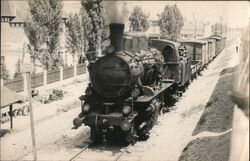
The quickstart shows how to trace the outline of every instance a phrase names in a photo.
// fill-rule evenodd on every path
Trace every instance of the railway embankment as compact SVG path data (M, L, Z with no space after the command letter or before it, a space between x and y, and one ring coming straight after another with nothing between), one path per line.
M238 66L226 68L220 72L220 77L210 98L202 114L200 119L193 132L193 136L197 136L197 138L188 143L184 149L178 161L194 161L192 160L200 161L204 160L209 161L227 161L229 158L230 142L231 136L231 132L233 116L233 112L234 104L230 96L230 92L233 88L238 71L237 72ZM203 134L206 133L204 137L198 137Z

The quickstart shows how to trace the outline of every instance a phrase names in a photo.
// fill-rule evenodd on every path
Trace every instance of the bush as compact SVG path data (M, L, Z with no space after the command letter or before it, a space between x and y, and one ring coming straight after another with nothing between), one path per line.
M10 79L9 78L9 73L7 69L6 68L5 62L1 60L1 79L6 80Z

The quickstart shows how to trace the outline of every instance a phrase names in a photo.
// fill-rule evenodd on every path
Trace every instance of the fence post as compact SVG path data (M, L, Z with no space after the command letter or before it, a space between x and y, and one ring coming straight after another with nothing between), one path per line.
M3 85L3 79L1 77L1 88Z
M89 75L88 70L89 61L87 61L89 60L85 61L85 66L86 64L85 68L85 72L88 76Z
M64 67L60 66L60 81L64 80L63 79L63 68Z
M74 62L74 77L76 77L77 73L76 74L77 70L77 64L78 63Z
M44 72L43 75L44 81L44 85L47 85L47 70L46 69L42 72Z
M77 75L76 71L77 73L77 62L78 58L76 53L73 58L73 62L74 72L74 77L78 76Z

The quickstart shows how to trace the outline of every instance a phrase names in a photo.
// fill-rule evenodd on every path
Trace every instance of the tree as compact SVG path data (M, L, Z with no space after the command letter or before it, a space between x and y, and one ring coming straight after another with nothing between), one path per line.
M176 37L176 40L179 35L183 26L184 26L184 19L179 9L176 4L173 6L173 10L175 18L175 31L174 40Z
M9 73L7 69L6 68L5 62L1 59L1 79L6 80L10 79L9 78Z
M177 6L177 5L172 6L166 5L163 12L159 15L159 24L161 33L163 36L163 38L166 38L171 40L176 41L180 33L182 26L183 28L184 22L183 17L180 11Z
M110 39L109 35L110 37L110 32L109 25L104 25L102 32L101 39L101 48L104 49L108 47L109 45L110 47Z
M61 28L60 26L62 19L61 15L62 11L62 1L58 0L28 0L30 15L31 16L26 19L26 23L24 29L26 35L29 41L28 48L28 50L33 59L34 64L37 58L44 66L47 69L51 68L55 64L54 61L58 59L58 55L56 52L59 43L59 39Z
M101 45L101 37L103 33L104 22L103 17L103 8L101 4L101 0L81 0L81 4L83 8L84 9L85 9L87 14L90 19L91 28L89 29L90 33L88 35L88 49L89 53L87 54L87 58L91 61L93 61L96 57L96 51Z
M21 77L22 77L21 66L21 61L19 58L16 64L16 70L14 74L14 78Z
M130 31L147 31L149 27L149 24L148 17L150 17L143 12L141 7L137 6L133 9L133 11L130 16L129 18L130 26Z
M47 38L46 43L48 48L48 52L52 55L55 56L56 51L59 44L59 40L60 33L62 30L61 26L62 20L62 6L63 8L62 1L60 0L42 0L45 1L47 3L47 7L48 7L45 11L45 16L47 20L44 24L46 27L48 32L47 32L46 36Z
M40 60L41 58L41 47L43 43L44 39L43 33L47 32L46 31L46 29L38 24L36 21L32 21L32 20L28 18L27 20L26 18L26 22L24 27L24 31L29 41L28 45L27 43L23 50L27 49L27 51L30 55L32 58L33 66L34 70L33 70L35 73L35 68L36 64L35 63L36 59Z
M82 57L84 52L86 51L87 46L86 39L89 33L91 27L90 23L90 19L87 15L84 9L81 9L79 14L74 14L69 15L68 21L66 23L66 47L73 57L73 61L75 61L75 55L77 54L78 57Z

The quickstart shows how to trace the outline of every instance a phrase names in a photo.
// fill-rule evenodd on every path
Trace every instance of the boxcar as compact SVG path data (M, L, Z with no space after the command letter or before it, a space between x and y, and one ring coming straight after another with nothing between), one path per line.
M222 49L224 49L226 45L226 36L222 36L222 43L223 41Z
M208 38L203 39L206 40L208 43L208 53L209 57L208 55L209 62L211 62L215 56L215 52L216 40L214 39Z
M202 63L202 67L208 63L208 57L207 53L208 55L207 48L207 42L203 40L180 40L181 45L186 46L186 47L188 51L191 56L191 61L200 61Z
M221 36L219 35L213 35L208 38L210 38L216 40L216 45L215 49L216 47L216 53L215 51L216 56L222 51L223 47L223 42L221 41L223 41Z

